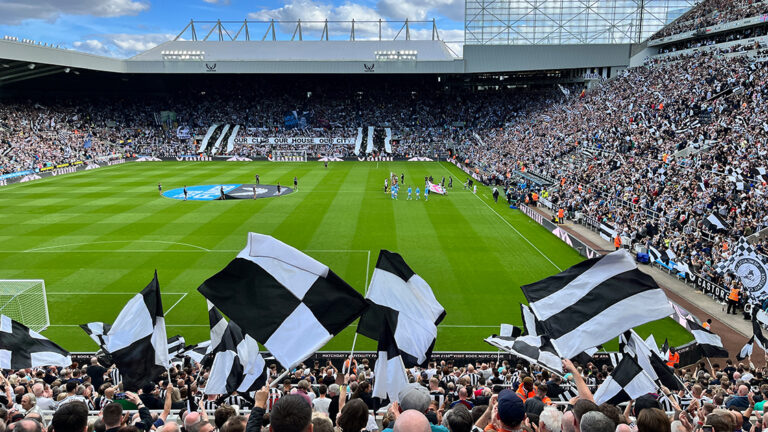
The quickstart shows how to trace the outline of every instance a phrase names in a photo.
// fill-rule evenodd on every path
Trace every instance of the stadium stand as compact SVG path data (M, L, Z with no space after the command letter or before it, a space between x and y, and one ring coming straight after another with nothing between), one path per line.
M765 254L768 244L764 231L768 226L768 148L767 74L764 41L744 41L767 34L760 29L709 37L686 36L663 46L643 64L582 92L581 86L539 87L487 93L425 91L417 95L407 85L397 91L374 89L356 98L355 92L293 94L280 87L246 92L240 90L175 95L171 100L151 98L137 101L79 100L76 104L47 100L32 102L17 100L0 106L0 172L7 173L119 153L172 157L197 153L196 139L217 123L242 125L241 137L354 137L361 126L392 127L394 156L447 155L483 183L503 186L507 199L564 209L567 217L586 224L611 226L625 247L668 251L692 271L727 288L739 284L737 277L715 273L715 265L729 257L739 237L751 237L756 250ZM371 396L372 367L365 358L347 376L332 365L299 365L278 388L249 395L205 395L206 370L197 363L170 369L171 388L164 381L146 386L139 395L146 408L161 410L166 396L176 422L154 422L157 430L201 431L211 418L191 412L201 407L210 411L217 430L254 432L269 427L261 414L290 405L285 393L298 394L313 404L314 417L328 417L336 426L354 424L356 429L385 430L416 415L428 418L433 430L463 432L473 424L484 431L519 430L559 431L592 430L578 423L607 425L606 430L691 431L708 424L715 431L751 430L753 425L768 426L763 407L768 397L767 371L750 363L700 364L675 370L690 390L646 395L624 410L610 404L595 405L591 394L615 367L609 364L564 365L568 373L564 382L543 368L508 361L463 363L446 361L408 370L409 380L422 386L400 399L400 410L392 406L372 416L381 406ZM19 429L24 418L56 422L68 404L85 402L88 409L101 409L120 393L118 371L95 365L62 369L11 371L1 381L0 418ZM768 2L706 0L656 35L657 39L765 13ZM353 156L355 146L289 146L237 143L228 154L263 158L278 148ZM299 128L283 128L285 114L296 111L307 124ZM174 122L160 121L154 115L167 108L177 113ZM506 387L527 400L521 408L507 399ZM91 414L89 430L114 429L103 422ZM546 406L569 403L574 407L564 415ZM252 410L248 426L232 405ZM345 404L347 399L364 403L361 418L354 418L356 403ZM147 431L138 417L127 422ZM722 227L705 222L716 214ZM279 369L270 368L270 379L278 379ZM238 96L253 100L245 109ZM466 406L472 421L462 423ZM186 135L170 125L190 128Z

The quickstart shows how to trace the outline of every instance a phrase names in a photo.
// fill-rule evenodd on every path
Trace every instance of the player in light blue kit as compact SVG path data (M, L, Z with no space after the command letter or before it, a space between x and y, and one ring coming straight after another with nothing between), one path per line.
M425 187L424 195L425 199L425 201L428 201L429 195L429 187Z
M418 186L417 186L415 191L416 199L417 200L421 199L420 198L420 190Z
M396 185L392 185L391 190L391 198L392 200L396 200L397 198L397 187Z
M412 189L410 185L409 185L407 190L408 194L407 200L412 200Z

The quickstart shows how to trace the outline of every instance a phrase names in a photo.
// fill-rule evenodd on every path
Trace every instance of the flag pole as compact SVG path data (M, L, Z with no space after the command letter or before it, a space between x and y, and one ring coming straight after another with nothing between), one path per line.
M286 376L287 376L290 371L287 367L283 373L282 373L276 378L271 382L270 381L269 387L276 387L277 384Z
M356 331L354 337L352 347L350 353L350 357L352 357L355 349L357 337L358 337L358 333Z

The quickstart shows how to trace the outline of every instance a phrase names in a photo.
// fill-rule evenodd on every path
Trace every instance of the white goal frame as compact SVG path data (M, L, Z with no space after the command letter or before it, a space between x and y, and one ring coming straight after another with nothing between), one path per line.
M46 329L50 326L50 320L45 283L43 279L0 279L0 297L5 296L11 296L7 299L0 299L0 314L4 314L28 327L36 332L40 332ZM19 314L12 313L10 314L6 313L6 308L13 307L13 305L18 305L18 298L28 290L5 293L6 284L10 282L13 283L40 283L41 289L42 305L36 305L33 307L41 307L43 311L37 311L35 315L43 314L43 322L29 322L29 319L25 319L22 306L18 306Z
M307 150L274 150L272 161L275 162L307 162Z

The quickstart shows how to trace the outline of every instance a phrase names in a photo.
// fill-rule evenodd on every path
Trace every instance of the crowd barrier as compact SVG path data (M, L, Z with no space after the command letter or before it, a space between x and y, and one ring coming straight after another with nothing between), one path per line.
M519 209L530 218L545 228L569 246L577 251L581 255L587 258L595 258L601 256L601 253L593 249L585 244L580 240L566 231L562 229L556 224L552 222L547 218L533 209L523 204L519 204Z

